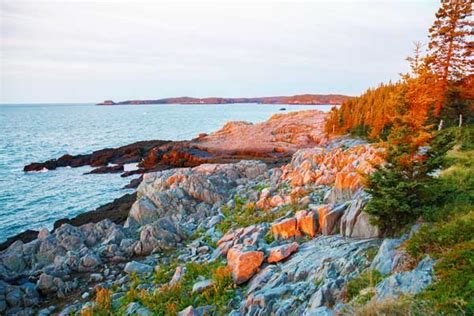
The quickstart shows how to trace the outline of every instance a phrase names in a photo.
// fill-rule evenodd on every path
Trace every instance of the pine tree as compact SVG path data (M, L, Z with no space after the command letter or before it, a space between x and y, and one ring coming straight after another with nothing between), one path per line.
M435 106L435 114L439 115L443 106L449 86L449 81L457 81L461 80L473 71L473 61L472 56L473 44L472 39L474 23L470 19L472 12L472 0L441 0L441 6L436 15L436 19L429 31L430 33L429 54L427 58L427 62L431 69L437 76L438 81L436 86L435 93L437 100Z

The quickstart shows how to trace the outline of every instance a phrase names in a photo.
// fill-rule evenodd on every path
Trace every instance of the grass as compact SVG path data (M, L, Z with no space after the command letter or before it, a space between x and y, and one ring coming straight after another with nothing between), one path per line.
M440 173L439 180L430 189L436 201L424 210L423 219L427 222L405 243L406 251L418 261L427 254L438 260L434 267L436 278L432 284L415 297L416 301L424 302L433 308L434 313L450 315L474 314L474 173L474 146L473 142L474 126L469 126L460 130L456 128L457 143L451 151L447 153L445 169Z
M215 306L217 312L220 314L228 312L228 302L235 296L236 288L232 280L230 269L225 266L221 263L209 263L205 264L189 263L185 265L186 271L181 280L171 287L168 283L172 277L177 264L172 264L158 267L152 281L156 286L155 290L150 292L143 290L137 291L137 283L132 281L130 289L122 300L122 306L118 313L123 312L127 305L132 302L137 302L146 307L155 314L160 315L175 315L180 311L190 305L194 307L209 305ZM201 278L213 280L213 286L205 290L201 293L192 293L192 287Z
M387 299L379 301L370 301L366 304L356 306L355 310L347 314L358 316L412 316L437 315L433 310L431 306L427 305L422 302L418 302L414 300L410 297L402 297L398 299Z
M355 278L347 282L346 287L346 296L348 301L354 300L358 303L362 304L369 301L373 296L376 292L369 290L375 287L384 277L376 270L370 270L370 269L363 272Z
M234 202L235 206L233 208L226 206L224 206L220 209L225 217L220 223L216 225L216 229L225 234L229 229L237 227L247 227L256 224L267 222L271 222L285 215L288 211L297 208L293 205L289 204L275 210L265 210L257 208L254 203L247 203L246 199L239 197L235 197Z

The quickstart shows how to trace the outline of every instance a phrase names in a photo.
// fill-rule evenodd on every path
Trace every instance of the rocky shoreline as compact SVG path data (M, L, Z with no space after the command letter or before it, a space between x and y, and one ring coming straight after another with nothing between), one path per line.
M226 290L233 295L223 303L176 303L173 307L179 315L227 314L234 315L302 314L317 315L353 314L358 301L347 299L347 283L368 271L376 271L383 277L362 296L369 301L381 301L417 293L430 284L433 278L433 260L427 257L416 267L408 267L406 254L399 247L406 238L385 240L363 209L370 197L363 189L363 174L372 172L376 165L383 163L379 149L362 141L345 137L327 138L322 131L325 115L317 110L275 116L262 124L230 123L212 135L204 135L188 142L165 143L150 149L139 164L144 171L143 177L132 204L117 211L114 206L102 211L108 218L100 220L91 214L84 214L73 223L64 222L53 231L41 230L35 240L25 243L18 239L0 254L0 312L8 315L93 314L105 306L114 313L132 315L175 314L170 310L162 311L156 302L163 293L180 289L183 295L198 298L200 294L211 299L223 278L210 277L203 269L198 276L189 275L192 264L204 267L217 265L227 272L233 285ZM160 165L167 165L167 170L150 171ZM170 271L169 277L162 276L165 269ZM280 162L290 157L288 164Z

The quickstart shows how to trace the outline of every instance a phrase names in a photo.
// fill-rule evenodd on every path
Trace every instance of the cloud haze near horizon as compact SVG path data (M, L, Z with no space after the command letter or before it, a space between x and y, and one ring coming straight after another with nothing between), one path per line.
M304 93L335 93L358 95L369 87L390 80L397 80L400 72L408 70L404 58L411 53L414 41L425 41L438 6L438 1L367 1L257 2L193 2L50 1L1 0L0 103L94 102L106 99L121 100L187 96L204 97L208 96L239 97L289 95Z

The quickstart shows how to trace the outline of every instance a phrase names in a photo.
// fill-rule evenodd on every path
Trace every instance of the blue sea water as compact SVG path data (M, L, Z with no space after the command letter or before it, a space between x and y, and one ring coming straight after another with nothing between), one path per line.
M99 106L88 104L30 104L14 105L2 104L0 108L0 242L11 236L28 229L51 228L55 220L73 217L83 212L92 210L132 190L120 189L132 179L122 178L118 174L84 175L91 167L71 168L60 168L56 170L44 172L24 173L23 168L25 164L56 158L67 153L74 155L88 153L94 150L125 145L136 141L157 139L168 140L181 140L194 138L201 132L209 133L221 127L225 122L233 120L243 120L253 122L264 121L284 106L289 112L313 108L328 111L332 106L265 105L251 104L225 105L143 105Z

